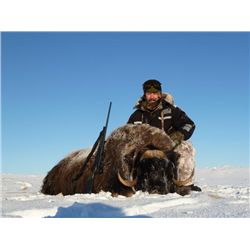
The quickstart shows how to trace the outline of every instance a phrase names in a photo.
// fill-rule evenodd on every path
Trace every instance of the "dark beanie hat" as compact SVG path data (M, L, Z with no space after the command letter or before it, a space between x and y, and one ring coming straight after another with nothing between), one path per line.
M144 94L147 92L155 93L158 92L162 92L161 85L162 84L158 81L153 79L149 80L148 80L143 83L143 88Z

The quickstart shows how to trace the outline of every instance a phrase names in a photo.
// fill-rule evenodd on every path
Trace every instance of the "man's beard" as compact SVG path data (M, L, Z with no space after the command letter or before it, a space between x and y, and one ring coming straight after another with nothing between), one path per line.
M149 110L153 110L157 108L161 101L161 98L157 99L159 100L153 101L155 100L146 101L144 105L145 108Z

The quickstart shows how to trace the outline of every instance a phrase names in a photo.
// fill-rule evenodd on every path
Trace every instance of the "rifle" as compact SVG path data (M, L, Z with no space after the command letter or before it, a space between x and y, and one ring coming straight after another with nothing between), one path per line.
M103 156L105 140L107 130L109 119L112 103L111 101L109 105L108 114L106 119L106 123L99 135L91 151L87 157L84 163L79 172L76 176L74 176L72 180L74 186L76 180L82 175L85 168L85 167L89 161L96 149L97 147L97 152L95 156L95 158L92 169L92 172L87 181L87 186L86 191L87 193L91 193L92 191L92 189L94 177L96 173L101 174L103 171Z

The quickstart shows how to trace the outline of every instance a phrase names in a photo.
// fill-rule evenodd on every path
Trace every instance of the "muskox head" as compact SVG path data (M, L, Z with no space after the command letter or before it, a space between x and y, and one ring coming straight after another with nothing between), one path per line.
M158 150L147 150L143 155L141 159L138 164L138 168L137 173L139 181L137 187L137 189L151 193L166 194L170 192L174 192L174 185L173 180L176 174L176 163L173 159L169 158L169 154L163 152Z
M165 152L160 150L154 149L148 149L143 152L138 154L135 160L133 168L128 178L122 178L118 171L118 177L120 182L127 187L131 187L134 191L141 190L144 192L161 194L165 194L175 192L175 187L174 180L177 175L177 171L176 164L179 156L177 153L168 151L169 152Z

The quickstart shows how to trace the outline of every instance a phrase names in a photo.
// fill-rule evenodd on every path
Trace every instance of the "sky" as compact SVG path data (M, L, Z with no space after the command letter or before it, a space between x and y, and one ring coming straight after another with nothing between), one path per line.
M109 102L112 101L112 107L107 134L126 123L133 110L136 101L142 94L142 83L149 79L158 79L162 84L163 92L172 93L176 105L186 112L196 125L196 129L190 140L196 149L196 168L227 166L242 167L249 167L249 33L245 32L2 32L1 37L1 104L2 148L2 172L7 173L34 174L45 174L66 155L75 150L92 147L105 123Z

